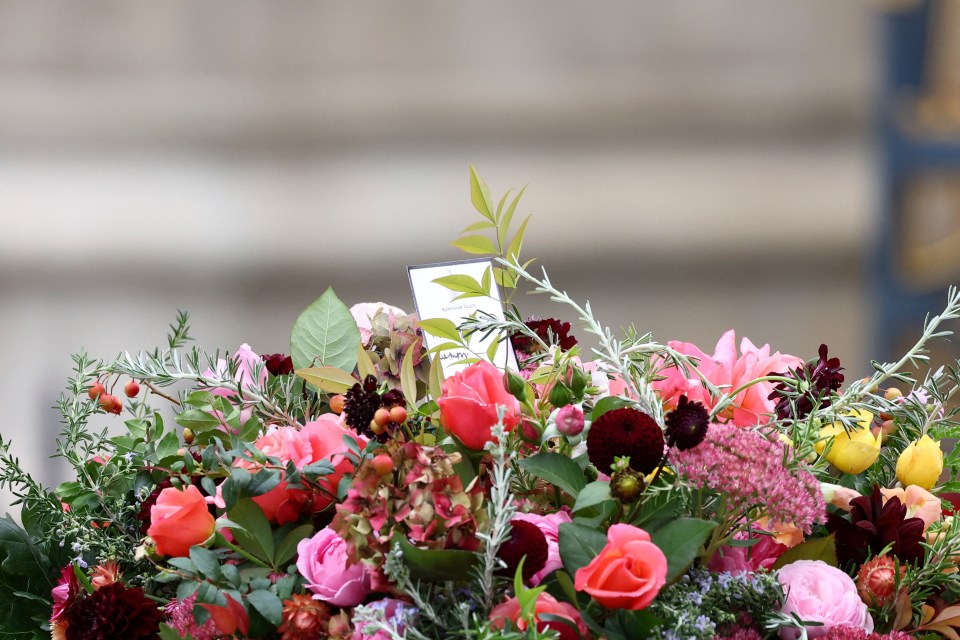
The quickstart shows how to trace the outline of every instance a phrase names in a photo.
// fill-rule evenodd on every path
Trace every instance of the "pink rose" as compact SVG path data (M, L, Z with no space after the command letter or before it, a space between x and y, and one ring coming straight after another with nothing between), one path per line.
M570 604L558 601L550 593L543 592L538 595L534 610L534 618L538 632L542 632L548 629L558 632L560 640L578 640L589 637L589 630L575 607ZM527 630L527 621L520 616L522 607L514 596L490 610L490 620L495 628L503 628L506 621L510 621L518 630L523 631ZM543 614L565 618L573 623L579 631L575 631L571 626L557 621L539 620Z
M189 485L184 489L169 487L162 490L150 510L150 526L147 533L154 540L158 554L174 557L188 557L190 546L202 544L214 533L215 521L202 494L195 485Z
M743 338L740 345L741 356L737 354L735 332L731 329L721 337L712 356L704 353L696 345L672 340L667 344L675 350L698 360L697 369L701 375L725 392L729 392L752 380L771 374L785 372L803 363L799 358L777 352L771 354L769 345L758 348L748 338ZM775 402L767 399L775 385L770 382L760 382L737 394L733 402L719 414L720 419L731 420L737 426L743 427L766 423L770 419L765 415L774 413ZM686 395L690 401L699 401L710 410L715 406L715 400L703 385L699 375L681 368L665 367L658 373L665 378L652 384L668 406L675 406L680 395Z
M709 561L708 570L715 572L728 572L733 573L754 572L760 569L770 569L782 553L787 550L787 546L776 541L775 537L768 535L756 535L757 541L752 547L736 547L728 545L723 546ZM737 539L744 539L747 537L741 534Z
M504 388L503 373L493 365L485 361L480 361L469 366L442 383L442 395L438 401L444 428L471 450L482 450L486 442L492 442L491 428L497 421L497 405L506 407L504 422L507 431L512 430L520 420L519 402Z
M809 639L825 636L833 627L852 626L872 633L874 626L866 605L858 594L856 584L846 573L821 561L798 560L777 570L777 577L786 592L786 601L781 612L788 614L795 614L804 621L822 622L822 626L811 626L806 628ZM782 628L780 634L782 640L794 640L801 635L798 629Z
M332 528L326 527L311 538L302 540L297 544L298 558L296 564L299 572L306 580L308 589L314 593L314 598L339 607L351 607L362 603L370 592L369 578L361 563L350 564L348 557L348 549L346 543Z
M408 315L402 309L382 302L375 303L359 303L352 306L350 310L358 326L361 336L361 342L366 346L372 335L372 318L379 312L383 312L389 314L391 322L395 316L403 316Z
M548 556L543 569L531 576L530 586L536 586L548 575L562 567L562 561L560 556L558 538L560 524L572 522L569 514L564 510L545 516L533 513L516 513L512 519L525 521L536 525L545 536L548 547Z
M329 460L334 467L334 472L319 479L317 492L290 488L285 480L266 493L252 498L261 508L268 519L281 525L298 520L304 512L315 513L325 508L333 502L340 481L345 474L353 471L353 463L345 456L347 448L343 440L345 436L354 440L361 450L366 446L366 439L343 426L340 418L332 414L324 414L301 429L293 427L275 427L256 441L255 447L268 456L277 458L284 463L293 462L298 469L323 460ZM240 463L246 467L250 463Z
M589 594L599 603L607 608L637 610L647 608L665 584L667 572L667 560L660 548L650 541L650 535L640 528L626 524L615 524L608 529L608 543L591 562L577 571L575 575L575 589Z

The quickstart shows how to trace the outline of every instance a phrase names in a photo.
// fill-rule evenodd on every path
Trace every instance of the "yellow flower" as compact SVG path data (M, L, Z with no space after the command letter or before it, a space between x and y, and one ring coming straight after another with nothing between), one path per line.
M896 471L898 480L905 486L913 484L928 490L933 488L943 470L943 455L939 441L935 441L925 434L918 440L910 444L901 454L898 459Z
M826 455L828 461L845 473L858 474L870 467L878 458L882 441L879 436L874 436L870 428L874 414L861 410L854 410L847 414L857 419L856 423L848 427L849 433L839 421L822 428L819 433L820 439L815 445L816 451L821 455L832 440Z

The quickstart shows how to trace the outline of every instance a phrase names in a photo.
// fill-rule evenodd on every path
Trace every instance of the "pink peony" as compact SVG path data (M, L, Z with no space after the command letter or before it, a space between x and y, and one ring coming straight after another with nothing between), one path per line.
M543 568L532 576L530 582L530 586L536 586L548 575L562 567L562 561L560 556L558 539L559 535L559 526L564 523L568 523L572 520L566 511L560 511L545 516L533 513L517 513L512 519L525 521L535 525L540 529L546 539L548 547L548 555L547 560Z
M314 593L313 598L340 607L349 607L361 604L370 592L369 578L361 563L349 563L347 544L333 529L327 527L311 538L299 541L297 549L298 553L297 566L299 572L306 580L308 589Z
M799 358L777 352L771 354L769 345L758 348L747 338L742 339L740 347L741 356L737 355L735 331L730 330L721 337L712 356L703 353L696 345L672 340L668 345L682 354L696 358L699 362L697 368L700 374L724 392L729 392L754 379L773 374L785 372L803 363ZM752 385L738 394L732 403L717 416L742 427L764 424L770 420L768 415L774 412L775 402L767 399L775 385L769 382L763 382ZM699 401L710 410L714 407L716 400L703 385L697 373L679 368L665 367L658 373L665 378L652 384L667 405L673 407L681 395L686 395L690 401Z
M359 303L354 305L350 308L350 312L353 316L358 326L363 344L367 345L372 335L372 319L377 313L381 311L389 314L392 328L392 321L395 316L406 316L406 312L399 308L382 302L375 303Z
M808 638L817 638L825 636L835 627L850 626L873 632L873 622L866 605L858 594L856 584L846 573L821 561L799 560L778 569L777 576L786 593L786 601L781 612L788 614L796 614L802 621L821 622L822 626L807 626ZM794 640L800 636L799 629L783 628L780 633L782 640Z
M298 469L323 460L329 460L334 467L334 472L319 480L319 491L313 491L297 488L290 488L285 480L268 492L253 498L270 520L282 524L298 520L303 512L315 513L333 503L341 477L353 470L353 463L344 455L348 452L343 437L352 438L362 450L366 444L366 439L343 426L341 418L331 414L324 414L299 429L292 427L276 427L258 439L254 446L268 456L277 458L284 463L293 462ZM247 467L251 463L240 463Z

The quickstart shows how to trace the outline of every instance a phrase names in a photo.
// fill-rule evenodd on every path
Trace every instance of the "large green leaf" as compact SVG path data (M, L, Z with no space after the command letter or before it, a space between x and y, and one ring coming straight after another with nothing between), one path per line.
M573 460L562 454L551 452L543 452L520 461L520 466L528 472L558 487L573 497L577 497L579 493L587 484L584 473Z
M291 355L295 369L302 369L317 364L352 371L357 363L356 346L360 339L359 329L347 306L337 297L332 288L328 288L323 295L308 307L299 317L295 323L291 335Z
M599 553L607 543L607 535L602 531L573 522L561 524L559 528L559 549L564 568L569 574L574 576L579 569L589 564Z
M820 560L834 567L838 565L834 534L825 537L812 539L790 548L777 559L772 568L778 569L798 560Z
M410 543L404 535L398 534L393 537L393 544L399 544L403 554L403 559L410 570L412 579L431 582L442 581L464 581L469 579L471 570L479 560L476 554L459 550L426 550L417 548Z
M0 567L3 572L28 577L43 576L51 586L54 586L48 575L50 568L50 562L45 552L33 542L27 532L23 529L8 514L0 520L0 556L2 560Z
M667 582L672 582L682 575L698 555L703 544L717 525L713 522L692 518L677 518L651 534L651 541L659 547L666 557L668 565Z
M244 549L268 563L272 563L275 551L275 544L269 522L260 507L250 499L240 499L228 513L230 521L243 528L230 527L237 541Z

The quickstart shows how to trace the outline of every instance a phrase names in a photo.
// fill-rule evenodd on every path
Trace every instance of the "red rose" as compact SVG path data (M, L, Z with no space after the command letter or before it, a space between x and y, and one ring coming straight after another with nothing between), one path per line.
M575 589L589 593L598 603L608 608L638 610L649 606L666 581L667 561L662 551L650 541L650 535L640 528L625 524L615 524L608 529L608 543L590 563L575 573Z
M187 557L191 546L201 544L213 534L215 527L215 522L201 493L195 486L189 485L183 490L171 487L164 489L160 494L150 512L151 525L147 533L154 541L159 554L174 557Z
M442 394L438 402L445 430L457 437L470 450L482 450L485 444L492 441L491 428L497 421L497 406L506 406L504 425L507 431L512 430L520 420L519 403L505 388L501 371L488 362L480 361L469 366L442 383Z

